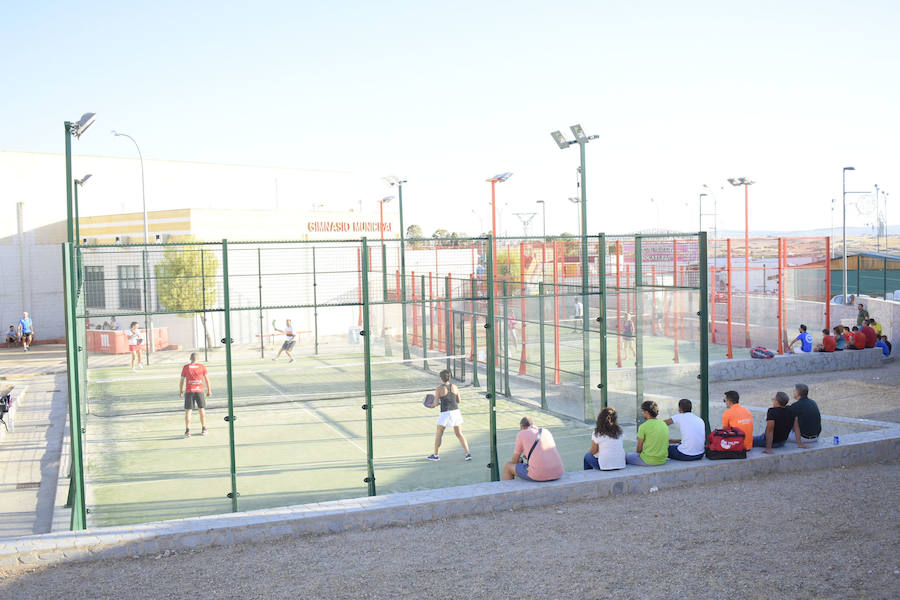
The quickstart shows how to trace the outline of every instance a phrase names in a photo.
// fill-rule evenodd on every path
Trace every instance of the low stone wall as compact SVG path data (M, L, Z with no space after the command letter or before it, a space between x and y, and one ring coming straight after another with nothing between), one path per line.
M673 461L658 467L630 467L623 470L606 472L594 471L568 472L558 481L541 483L521 481L496 482L247 512L76 532L64 532L24 537L0 542L0 570L12 572L65 562L148 555L170 550L187 550L245 542L260 542L284 537L367 529L395 525L405 525L443 518L595 499L609 496L641 493L696 484L747 479L770 474L854 465L896 459L900 454L900 425L852 419L853 423L861 423L878 428L842 436L842 445L824 445L811 449L798 449L793 443L770 456L754 451L747 460L681 462Z

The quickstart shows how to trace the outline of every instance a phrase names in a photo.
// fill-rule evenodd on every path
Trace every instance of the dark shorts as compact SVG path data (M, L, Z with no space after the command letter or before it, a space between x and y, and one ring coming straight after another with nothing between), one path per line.
M536 481L528 476L528 467L526 464L519 462L515 466L516 473L519 478L529 481Z
M201 392L186 392L184 395L184 406L185 410L190 410L194 408L206 408L206 400L204 394Z
M285 341L282 346L281 349L284 351L291 351L294 347L295 343L295 339L290 341Z

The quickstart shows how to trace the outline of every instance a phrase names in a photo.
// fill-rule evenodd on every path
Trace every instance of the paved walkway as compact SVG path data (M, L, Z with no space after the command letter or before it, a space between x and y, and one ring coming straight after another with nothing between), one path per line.
M16 408L14 429L0 441L0 507L0 540L51 531L57 492L60 459L67 418L67 384L64 345L40 345L26 353L18 348L0 349L0 389L14 388L14 395L21 398Z

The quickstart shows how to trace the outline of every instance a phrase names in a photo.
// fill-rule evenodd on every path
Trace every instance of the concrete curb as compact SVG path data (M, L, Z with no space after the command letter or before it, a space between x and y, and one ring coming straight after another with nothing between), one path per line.
M67 562L150 555L169 550L187 550L245 542L273 540L281 537L328 533L410 524L450 517L586 500L618 495L648 493L653 489L675 488L693 484L745 480L764 475L870 463L900 458L900 424L857 420L879 429L846 435L839 446L823 444L817 448L802 450L792 445L771 456L754 451L747 460L725 461L670 462L660 467L642 468L631 467L621 471L603 472L567 472L559 481L540 483L519 481L483 483L449 488L353 499L220 515L74 532L60 532L0 541L0 570L11 572Z

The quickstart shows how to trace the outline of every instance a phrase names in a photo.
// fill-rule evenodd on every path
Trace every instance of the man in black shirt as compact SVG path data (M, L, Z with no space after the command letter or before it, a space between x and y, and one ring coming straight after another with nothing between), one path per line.
M753 447L765 447L763 453L772 454L772 449L782 447L785 443L789 435L797 425L788 408L789 399L786 393L779 391L774 395L772 407L768 409L766 419L766 428L764 433L753 437ZM800 447L807 447L801 443ZM799 429L795 434L799 435Z
M794 419L796 427L788 437L788 441L795 441L802 447L802 443L817 443L821 430L821 415L816 403L807 397L809 389L806 384L798 383L794 389L794 396L795 402L788 407L790 413Z

